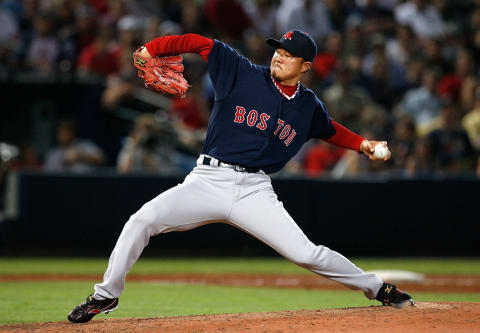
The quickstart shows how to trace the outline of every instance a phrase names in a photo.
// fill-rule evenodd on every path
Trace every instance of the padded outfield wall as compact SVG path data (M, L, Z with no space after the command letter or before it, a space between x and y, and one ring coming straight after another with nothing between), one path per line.
M480 232L479 199L480 180L473 178L430 178L424 179L376 177L362 180L347 180L273 179L273 184L280 200L305 233L314 243L325 245L348 256L408 256L412 255L433 256L479 256L478 236ZM24 172L17 172L10 180L7 196L7 207L8 219L0 224L0 255L55 255L102 256L109 255L125 222L144 203L163 191L181 182L184 177L132 176L122 176L110 173L90 175L61 175ZM202 227L192 231L160 235L152 239L143 255L186 256L204 255L225 256L276 255L272 250L250 236L228 225L216 224Z

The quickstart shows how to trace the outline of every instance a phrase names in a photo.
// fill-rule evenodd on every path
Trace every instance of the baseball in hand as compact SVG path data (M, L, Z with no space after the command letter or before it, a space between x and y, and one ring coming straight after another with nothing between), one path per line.
M378 159L382 159L386 158L389 152L388 148L385 146L381 144L377 144L375 147L374 153L374 157Z

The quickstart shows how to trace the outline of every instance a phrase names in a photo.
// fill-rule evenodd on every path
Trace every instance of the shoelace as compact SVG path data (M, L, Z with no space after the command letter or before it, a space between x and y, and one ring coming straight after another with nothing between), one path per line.
M90 296L78 307L82 310L86 310L89 307L93 305L94 305L95 299L91 296Z

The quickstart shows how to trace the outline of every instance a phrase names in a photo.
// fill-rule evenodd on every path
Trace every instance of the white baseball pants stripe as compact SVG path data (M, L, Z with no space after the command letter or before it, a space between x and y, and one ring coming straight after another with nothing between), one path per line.
M286 211L274 192L269 176L261 171L257 173L248 173L236 171L230 168L198 164L182 183L164 192L141 207L127 222L110 257L103 282L95 285L95 298L108 298L119 297L124 289L126 275L139 257L151 236L173 231L186 231L209 223L220 222L230 224L250 234L271 247L287 259L313 272L341 283L353 289L362 290L369 299L375 298L383 282L377 275L365 273L342 255L324 246L313 244L305 235Z

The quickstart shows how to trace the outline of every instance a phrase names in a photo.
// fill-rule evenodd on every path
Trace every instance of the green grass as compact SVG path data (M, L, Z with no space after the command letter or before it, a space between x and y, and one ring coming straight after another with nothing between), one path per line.
M119 308L107 316L99 315L98 319L110 318L141 317L160 317L243 312L262 312L287 310L353 307L375 305L380 303L367 300L361 292L347 291L331 291L276 288L227 287L217 286L129 282L121 298ZM86 297L92 290L92 283L86 282L1 282L0 287L0 294L2 298L0 305L0 325L32 322L65 321L69 311ZM413 293L413 297L418 301L467 301L480 302L480 295L468 294Z
M138 274L183 273L261 273L284 274L311 274L310 272L295 265L282 258L262 258L190 259L148 259L140 259L134 266L131 273ZM353 263L365 270L386 269L395 269L408 270L420 273L431 274L480 274L480 258L377 258L373 259L363 258L352 258ZM0 275L17 274L47 274L51 273L62 274L103 274L108 264L108 258L94 259L62 258L58 259L50 258L1 258L0 263Z
M338 308L352 306L366 306L378 303L369 301L359 292L291 289L209 286L129 282L121 299L120 308L105 318L136 317L154 317L243 312L258 312L305 309ZM60 281L56 282L0 282L0 325L29 322L62 321L70 310L92 292L93 282L75 281ZM136 274L184 273L259 273L282 274L313 274L306 270L280 258L170 259L142 259L137 262L131 273ZM67 258L0 258L0 275L21 274L104 274L109 258L90 259ZM450 258L446 259L410 258L382 258L378 259L354 258L353 262L364 270L385 269L400 269L429 274L480 274L480 259ZM431 293L414 293L414 298L418 301L467 301L480 302L480 295L471 294Z

